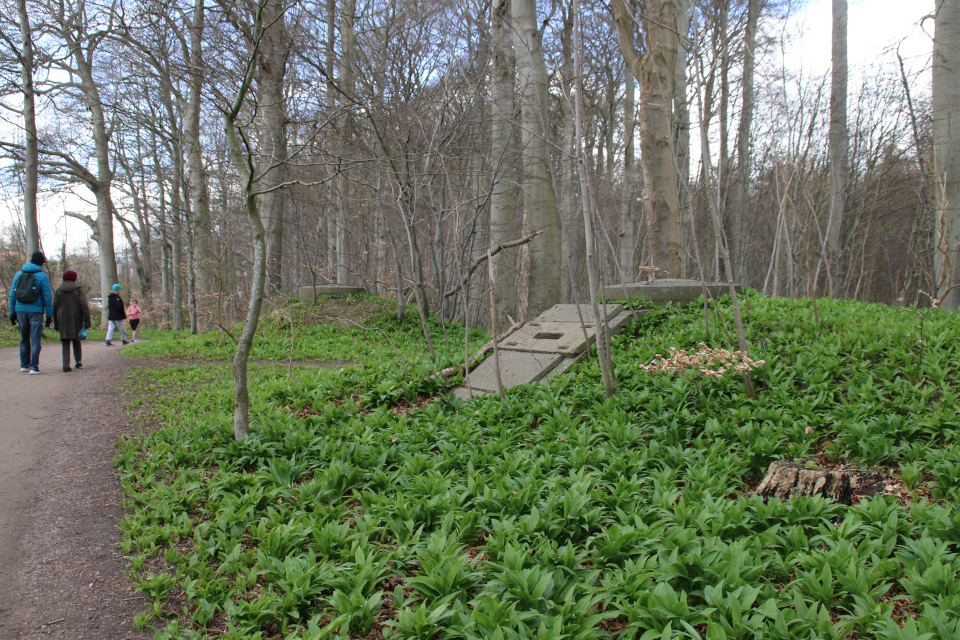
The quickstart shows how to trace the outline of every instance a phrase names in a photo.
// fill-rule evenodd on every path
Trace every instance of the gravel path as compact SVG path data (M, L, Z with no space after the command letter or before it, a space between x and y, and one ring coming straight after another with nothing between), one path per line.
M118 438L130 428L118 392L121 374L138 364L118 355L119 345L109 348L98 342L84 342L84 368L69 373L61 372L59 343L44 343L40 361L40 377L19 372L19 348L0 348L0 640L54 638L77 640L117 640L154 637L152 632L133 632L133 615L143 610L144 602L124 575L126 563L118 548L119 484L112 462Z

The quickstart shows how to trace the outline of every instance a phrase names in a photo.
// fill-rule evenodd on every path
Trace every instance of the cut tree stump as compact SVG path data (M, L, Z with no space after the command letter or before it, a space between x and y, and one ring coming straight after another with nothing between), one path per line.
M767 498L774 497L784 500L797 496L820 495L841 504L850 505L855 491L859 484L860 470L831 470L819 468L816 461L812 459L799 459L795 462L784 460L772 462L763 480L753 493Z

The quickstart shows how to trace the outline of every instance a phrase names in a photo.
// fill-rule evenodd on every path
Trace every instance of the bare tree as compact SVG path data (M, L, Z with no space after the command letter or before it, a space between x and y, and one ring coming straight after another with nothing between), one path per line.
M52 46L64 48L64 55L51 55L47 58L57 70L66 76L67 81L57 84L56 89L85 106L87 112L86 121L93 144L94 170L88 168L86 157L70 152L67 145L59 147L51 142L43 145L39 150L41 161L41 174L66 182L77 181L85 185L96 199L97 218L71 214L89 225L99 246L101 295L105 301L113 287L118 281L113 232L114 205L111 192L113 180L111 145L112 125L101 94L101 86L96 75L100 64L104 62L101 47L114 33L115 27L112 13L89 6L85 0L74 0L70 2L47 3L43 8L45 14L44 35L50 38ZM102 322L106 322L106 305L102 312Z
M37 202L39 161L36 114L36 94L33 77L35 60L32 29L26 0L16 0L17 21L7 18L4 22L18 24L20 36L19 44L4 31L0 29L0 36L8 47L10 55L17 59L20 72L20 84L18 88L22 101L21 113L23 120L24 145L23 154L23 220L27 255L40 250L39 228L37 217Z

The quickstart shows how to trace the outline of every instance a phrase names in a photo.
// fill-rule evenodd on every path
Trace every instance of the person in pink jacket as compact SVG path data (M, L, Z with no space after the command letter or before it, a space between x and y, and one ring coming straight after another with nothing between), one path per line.
M138 301L134 299L127 309L126 314L127 318L129 321L132 333L132 342L137 342L137 328L139 324L141 315L141 310L138 305Z

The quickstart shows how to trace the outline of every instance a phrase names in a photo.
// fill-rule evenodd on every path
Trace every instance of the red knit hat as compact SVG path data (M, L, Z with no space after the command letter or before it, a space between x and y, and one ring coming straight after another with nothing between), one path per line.
M68 270L63 273L63 280L67 281L67 280L76 282L78 275L74 270Z

